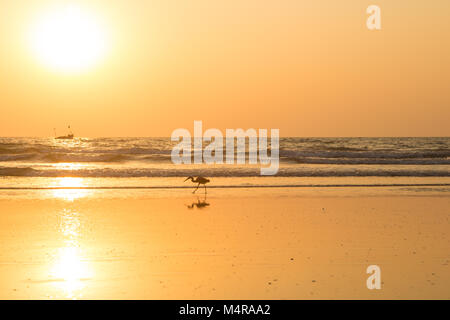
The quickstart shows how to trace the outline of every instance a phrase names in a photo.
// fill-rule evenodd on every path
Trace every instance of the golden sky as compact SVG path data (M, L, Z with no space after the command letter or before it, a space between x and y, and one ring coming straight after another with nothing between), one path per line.
M318 0L312 1L290 0L126 0L53 1L47 0L0 0L0 136L51 136L55 127L63 134L66 124L71 124L78 136L170 136L175 128L193 129L193 120L202 120L205 128L279 128L281 136L450 136L450 0L370 0ZM33 46L33 32L42 20L63 5L74 5L89 16L102 32L106 44L99 58L88 67L71 70L57 69L42 61ZM380 5L382 14L382 31L369 31L366 26L366 8L372 4ZM44 50L51 55L53 51L43 41Z

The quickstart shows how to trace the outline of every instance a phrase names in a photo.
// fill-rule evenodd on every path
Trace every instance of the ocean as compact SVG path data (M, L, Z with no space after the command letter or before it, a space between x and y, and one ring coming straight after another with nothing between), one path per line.
M178 177L193 175L201 175L213 177L246 177L259 176L259 166L249 165L185 165L177 166L171 163L171 151L175 143L166 138L77 138L73 140L57 140L50 138L0 138L0 176L55 177ZM450 177L450 138L280 138L280 169L277 176L308 177L318 176L322 177L345 176L373 176Z

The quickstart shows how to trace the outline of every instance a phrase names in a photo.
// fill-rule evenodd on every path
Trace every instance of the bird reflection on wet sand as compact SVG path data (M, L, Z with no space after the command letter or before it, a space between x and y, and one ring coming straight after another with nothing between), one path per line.
M200 200L197 196L197 202L193 202L191 205L187 205L187 208L190 209L194 209L195 206L198 209L202 209L208 206L210 206L210 203L206 202L206 194L203 200Z

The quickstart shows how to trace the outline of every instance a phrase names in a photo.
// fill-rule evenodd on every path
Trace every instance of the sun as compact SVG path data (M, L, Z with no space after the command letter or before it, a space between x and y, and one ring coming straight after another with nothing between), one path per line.
M30 40L32 48L38 59L43 63L48 66L61 71L82 71L90 68L94 65L105 55L107 44L106 34L98 19L91 14L74 5L54 8L41 15L32 26Z

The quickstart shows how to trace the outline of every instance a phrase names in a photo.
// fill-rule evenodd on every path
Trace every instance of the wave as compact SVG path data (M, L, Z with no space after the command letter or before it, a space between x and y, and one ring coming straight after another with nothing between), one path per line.
M283 162L283 161L288 162L300 164L330 164L353 165L450 165L450 159L446 158L399 158L332 158L318 158L296 157L281 157L280 161Z
M88 152L84 153L32 153L0 155L0 162L28 162L30 161L44 163L98 163L96 162L105 163L143 161L158 161L169 162L171 158L169 154L155 153L157 154L147 154L143 153L139 155L113 152L105 153L91 153Z
M450 165L450 152L408 153L384 153L366 152L357 154L345 152L292 152L280 151L280 161L289 163L306 164L387 164L396 165L394 164L408 165ZM152 153L141 152L139 153L126 153L132 150L127 149L126 152L119 152L115 150L100 153L87 151L83 152L59 152L3 154L0 155L0 162L25 162L48 163L105 163L128 162L154 162L171 163L171 156L170 151L153 150ZM248 152L246 156L248 159Z
M437 158L446 159L450 157L450 149L443 150L417 151L406 151L384 150L372 151L368 152L362 151L353 152L343 151L330 151L326 150L318 151L312 151L306 150L302 151L292 150L286 150L280 149L280 156L295 159L300 159L317 158L328 159L332 158L345 159L353 158L360 159L397 159L401 160L406 159L429 159Z
M103 177L107 178L120 177L181 177L202 175L210 177L260 177L260 168L212 168L190 169L132 168L100 168L66 169L37 169L29 167L0 167L0 176L27 177ZM443 169L426 169L414 168L414 170L387 168L352 168L323 169L299 168L280 168L279 172L274 176L279 177L450 177L450 171Z

